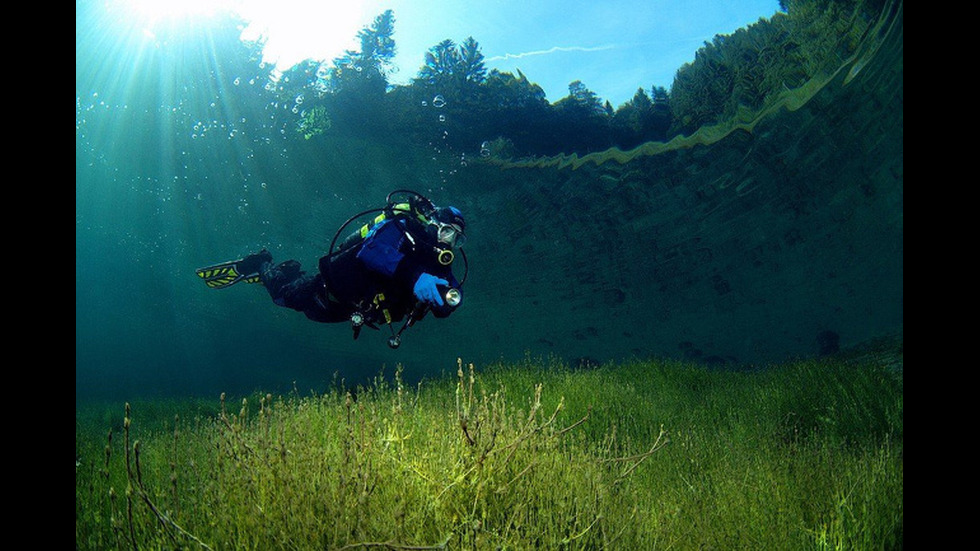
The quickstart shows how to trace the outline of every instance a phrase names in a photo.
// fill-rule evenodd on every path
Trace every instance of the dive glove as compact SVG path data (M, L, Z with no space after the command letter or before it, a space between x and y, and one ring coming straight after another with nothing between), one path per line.
M414 295L421 301L434 306L443 306L444 302L437 288L437 285L448 285L448 281L437 277L427 273L422 273L417 280L414 286Z

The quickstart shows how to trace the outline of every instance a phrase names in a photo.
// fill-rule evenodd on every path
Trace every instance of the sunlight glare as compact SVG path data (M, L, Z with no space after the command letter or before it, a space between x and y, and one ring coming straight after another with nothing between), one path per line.
M255 40L260 38L265 41L263 56L265 61L276 65L279 70L284 70L306 59L330 61L343 54L345 50L359 48L356 38L357 33L372 21L375 14L366 12L364 2L348 0L339 2L325 2L321 0L281 0L277 2L258 0L242 0L239 13L249 23L242 35L243 40Z
M130 7L138 15L152 24L164 19L214 15L217 13L231 11L236 0L129 0Z
M304 60L330 61L342 55L346 50L359 48L356 34L371 22L380 12L372 12L377 8L371 0L346 0L338 2L329 2L322 0L278 0L274 2L267 0L122 0L144 28L144 34L152 35L152 29L157 23L191 17L206 17L229 12L240 17L245 25L241 38L247 41L264 41L263 59L283 71Z

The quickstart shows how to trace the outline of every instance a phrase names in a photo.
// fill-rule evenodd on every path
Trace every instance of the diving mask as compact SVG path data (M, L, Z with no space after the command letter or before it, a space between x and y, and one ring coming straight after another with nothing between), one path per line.
M436 238L439 242L447 245L453 248L462 247L466 240L466 237L461 228L453 224L448 224L436 221L432 222L436 229Z

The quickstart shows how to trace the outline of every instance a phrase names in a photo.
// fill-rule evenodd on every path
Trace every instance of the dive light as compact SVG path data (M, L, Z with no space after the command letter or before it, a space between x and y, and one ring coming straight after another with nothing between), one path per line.
M462 296L459 290L454 288L448 288L443 295L444 301L448 306L455 307L459 305L462 299Z
M388 339L388 346L393 349L399 348L401 343L401 333L425 315L428 310L429 306L421 301L417 303L415 310L411 312L402 328ZM461 303L462 295L459 289L445 286L437 286L438 291L442 297L446 305L452 307L456 307ZM360 326L355 326L357 330ZM351 321L354 322L354 317Z

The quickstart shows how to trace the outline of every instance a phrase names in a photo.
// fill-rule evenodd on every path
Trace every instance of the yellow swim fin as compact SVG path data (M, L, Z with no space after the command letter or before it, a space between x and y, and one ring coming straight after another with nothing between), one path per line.
M261 283L260 275L256 269L248 270L249 266L245 266L242 264L254 264L254 262L250 263L242 262L246 259L238 259L240 260L229 261L197 269L196 273L204 282L209 288L220 289L228 287L240 282L251 283Z

